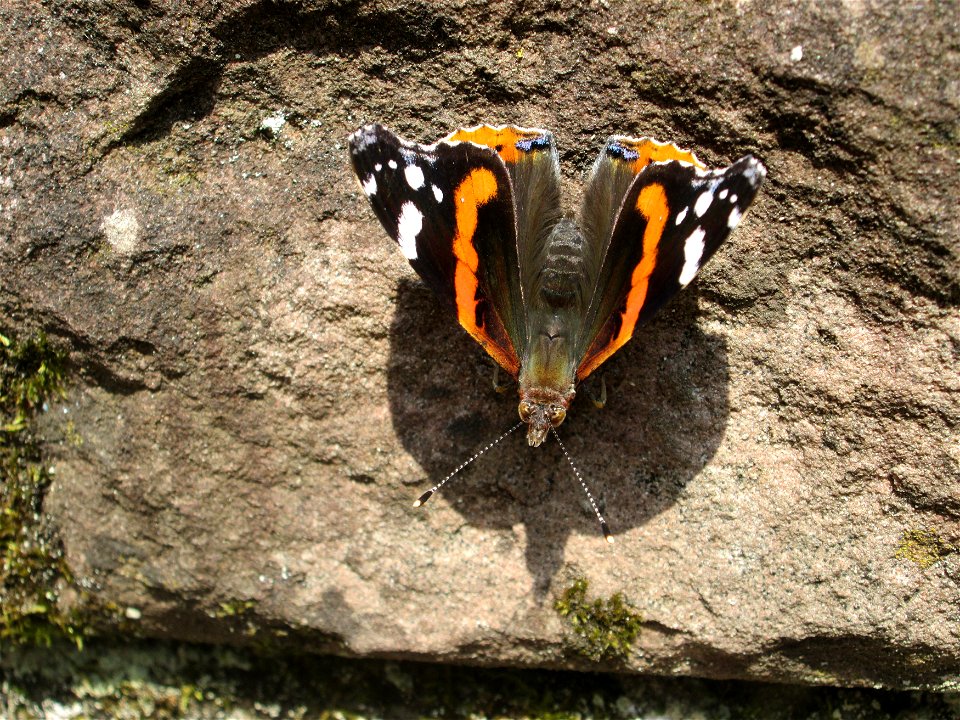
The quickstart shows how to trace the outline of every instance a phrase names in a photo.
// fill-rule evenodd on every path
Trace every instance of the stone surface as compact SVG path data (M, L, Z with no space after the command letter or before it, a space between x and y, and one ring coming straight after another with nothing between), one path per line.
M62 602L114 603L138 633L163 637L234 642L282 641L341 653L507 665L624 669L655 673L859 685L955 687L960 663L960 462L958 221L960 76L957 15L950 3L694 3L454 2L117 2L12 0L0 8L4 73L0 78L0 320L5 328L44 329L70 351L76 378L67 399L45 417L56 476L44 509L58 529L80 592L63 591ZM411 499L516 420L515 398L492 393L490 363L421 285L374 219L347 168L346 136L373 119L422 142L479 121L545 126L556 131L570 206L601 142L610 133L648 134L693 148L711 165L754 151L770 173L752 212L695 283L604 368L612 398L603 412L579 396L561 436L598 496L618 542L608 547L556 443L531 450L518 433L486 455L423 509L410 509ZM597 665L576 655L553 600L581 576L597 598L621 592L646 621L632 655Z

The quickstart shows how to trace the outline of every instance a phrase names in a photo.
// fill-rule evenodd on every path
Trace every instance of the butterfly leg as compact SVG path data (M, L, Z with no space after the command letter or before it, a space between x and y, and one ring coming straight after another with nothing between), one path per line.
M500 368L499 364L495 364L493 378L492 382L494 390L499 394L505 393L511 384L509 379L503 383L500 382Z
M603 409L607 401L607 391L605 379L605 375L601 375L601 389L599 398L595 397L589 387L585 383L584 390L586 394L597 409Z

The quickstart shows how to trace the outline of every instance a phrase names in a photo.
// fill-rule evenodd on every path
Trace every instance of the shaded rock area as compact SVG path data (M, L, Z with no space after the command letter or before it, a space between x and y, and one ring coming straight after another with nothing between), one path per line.
M889 687L956 688L960 663L960 525L958 192L960 188L960 27L955 4L880 2L407 2L121 2L8 0L0 10L0 263L0 330L42 331L69 354L72 387L42 418L54 480L44 500L44 518L59 536L72 581L58 588L61 608L106 607L98 626L160 638L276 646L389 658ZM585 172L609 133L650 135L692 148L711 166L754 152L770 174L750 214L697 280L603 368L611 401L599 412L580 394L561 432L618 538L608 547L556 442L531 450L518 433L487 454L424 508L410 509L411 500L516 420L516 399L492 392L490 362L421 285L374 218L347 167L346 136L374 119L413 139L430 142L460 125L507 122L551 128L559 141L567 202L573 207ZM643 623L626 653L592 655L555 602L582 579L589 584L585 603L621 600Z
M0 674L8 717L26 720L56 718L135 718L139 720L277 720L360 720L382 718L413 720L437 717L468 720L523 718L550 720L670 720L748 718L774 720L948 720L960 713L960 695L955 693L901 692L874 689L790 686L772 684L562 671L474 668L412 662L309 656L265 656L239 648L139 640L119 647L96 643L84 653L58 646L56 663L50 661L50 652L20 652L0 658Z

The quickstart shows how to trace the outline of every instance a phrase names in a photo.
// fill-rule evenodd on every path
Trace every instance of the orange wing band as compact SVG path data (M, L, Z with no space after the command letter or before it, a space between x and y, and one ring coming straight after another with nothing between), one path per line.
M631 278L631 284L621 316L621 322L617 335L598 353L578 369L578 379L582 380L627 342L632 336L641 311L646 299L649 279L655 267L658 248L669 212L669 208L664 187L659 184L652 184L642 189L637 199L636 208L643 216L647 222L643 235L643 253L640 261L634 269Z
M453 251L457 261L455 272L455 299L459 322L476 341L506 370L515 376L519 370L519 362L513 353L492 340L489 334L477 324L477 293L479 282L476 274L479 264L479 257L473 243L478 221L478 211L481 206L495 198L499 190L495 176L489 169L480 168L471 172L457 187L454 193L457 231L453 243Z

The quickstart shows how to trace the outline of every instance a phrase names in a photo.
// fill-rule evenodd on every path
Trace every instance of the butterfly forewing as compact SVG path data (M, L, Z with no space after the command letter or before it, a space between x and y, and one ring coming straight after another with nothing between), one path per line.
M696 164L680 159L649 163L632 179L616 214L602 266L598 273L600 291L586 316L581 337L582 358L576 376L581 381L632 337L636 329L679 290L687 285L737 224L755 196L765 174L763 165L749 155L726 169L705 172ZM585 208L593 201L585 197ZM607 163L601 157L598 165Z
M394 238L416 272L454 311L460 323L502 367L516 377L520 366L518 347L523 340L511 313L520 294L513 196L508 172L497 152L465 142L443 142L427 146L404 142L381 125L362 127L350 140L351 158L359 183L386 231Z

